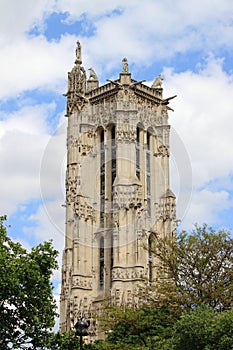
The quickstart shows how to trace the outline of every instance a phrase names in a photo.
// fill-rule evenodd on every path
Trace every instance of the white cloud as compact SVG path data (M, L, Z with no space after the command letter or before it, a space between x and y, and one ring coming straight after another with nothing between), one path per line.
M218 214L222 211L229 208L233 206L233 201L227 192L222 190L217 192L210 191L207 189L202 190L193 192L192 201L190 202L190 206L188 211L182 222L181 229L188 229L192 228L194 224L200 224L206 223L211 226L218 224L220 219Z
M127 3L123 0L111 0L111 2L108 0L98 0L98 2L82 0L77 1L63 0L57 0L56 7L57 11L62 12L68 12L69 14L68 21L72 21L79 20L81 15L85 13L89 17L93 19L97 16L102 16L106 15L111 16L112 11L118 9L122 9L126 7L131 6L137 2L137 0L128 0Z
M223 2L215 1L214 4L209 0L203 1L195 1L190 4L185 1L179 1L175 4L171 1L156 2L151 0L146 1L135 1L126 5L122 2L123 12L119 15L102 17L93 19L96 28L94 36L85 40L84 37L84 42L88 42L87 48L89 57L95 57L97 65L104 57L108 63L111 61L111 65L107 68L111 69L113 65L116 65L120 57L127 56L131 62L148 65L153 62L159 59L166 59L173 56L179 52L191 52L197 50L202 50L206 52L217 49L222 46L232 48L232 35L233 29L231 15L233 8L233 3L228 1ZM104 67L106 70L106 61Z
M40 167L40 188L41 196L45 204L47 200L58 199L62 202L64 202L65 179L66 163L66 130L67 124L65 119L60 125L57 129L56 133L49 138L45 148L44 148L41 160Z
M63 203L62 199L57 199L53 201L48 201L39 207L36 213L31 215L28 219L35 224L35 228L33 230L34 235L39 242L52 239L54 248L61 252L64 246L65 232L64 226L65 224L65 209L62 205ZM60 255L59 261L61 261L61 257Z
M95 67L101 78L103 73L110 72L113 68L118 67L122 58L126 55L132 63L149 65L159 59L172 57L178 52L191 52L197 50L209 51L221 48L232 48L232 40L233 30L231 14L233 10L233 1L215 1L209 0L192 2L191 4L184 0L177 1L175 5L171 0L159 1L147 0L143 1L135 0L128 1L120 0L107 1L107 0L94 1L38 0L35 5L29 0L15 1L4 1L0 4L0 26L2 34L0 42L1 58L0 74L1 80L0 97L7 98L12 94L16 95L22 91L44 87L61 92L65 88L67 71L72 68L75 42L77 38L81 40L85 49L83 53L85 65ZM43 35L43 28L39 36L28 36L28 31L36 25L42 28L45 24L44 20L54 11L66 12L69 16L69 20L80 20L85 13L95 30L92 36L81 34L77 31L77 36L67 34L57 41L48 41ZM115 9L121 9L116 13L111 13Z
M40 169L40 160L49 137L46 119L49 114L54 111L55 105L52 103L24 107L16 112L4 116L0 123L0 157L1 161L0 188L1 195L0 200L0 212L10 215L23 203L39 197L40 195L39 179Z
M180 73L175 73L171 70L165 69L164 73L165 77L165 90L167 95L173 95L177 93L178 97L170 102L175 111L170 113L170 122L183 141L191 160L193 189L192 198L186 222L202 221L217 220L216 212L226 209L226 204L231 208L233 204L230 198L233 185L229 177L233 172L232 134L233 124L233 106L231 102L233 91L233 76L227 75L222 68L222 62L211 57L198 73L188 71ZM182 171L187 168L188 164L184 162Z
M10 43L1 49L1 58L0 73L1 77L0 98L7 98L13 95L16 97L20 92L32 89L43 88L55 91L61 94L66 92L66 80L68 68L71 64L75 45L75 38L71 36L65 36L61 38L60 42L48 42L45 37L42 36L32 37L33 38L23 37L14 43L15 44Z
M183 139L192 160L192 164L194 176L194 186L198 187L216 178L228 176L233 170L232 135L233 121L232 117L233 113L233 106L230 102L233 94L233 76L229 76L223 71L219 60L211 59L203 69L199 73L185 72L177 74L169 70L165 70L166 80L166 94L172 94L177 93L178 97L170 102L176 111L171 116L171 122L173 126Z
M64 245L65 229L64 227L65 223L65 209L64 205L65 201L65 182L66 160L66 121L63 121L57 129L56 133L49 137L48 141L42 155L40 165L40 175L39 173L40 181L40 194L43 204L39 206L36 212L29 217L29 220L35 223L34 235L38 241L49 239L53 239L55 247L60 253Z
M43 26L43 22L46 16L49 12L53 11L55 0L39 0L35 1L27 0L10 0L12 1L5 0L1 0L0 5L0 45L13 45L17 43L21 39L23 35L35 26Z

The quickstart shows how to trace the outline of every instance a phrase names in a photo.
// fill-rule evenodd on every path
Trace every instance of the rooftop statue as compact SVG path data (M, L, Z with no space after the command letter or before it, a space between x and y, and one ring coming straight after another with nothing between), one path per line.
M163 78L161 74L159 74L155 79L152 84L151 88L162 88L162 86Z
M75 63L78 64L82 64L82 60L81 49L81 45L79 41L77 41L76 54L76 59Z
M122 62L123 66L123 71L121 72L125 73L128 73L128 62L127 58L123 58Z
M93 68L89 68L90 74L89 79L98 80L98 77Z

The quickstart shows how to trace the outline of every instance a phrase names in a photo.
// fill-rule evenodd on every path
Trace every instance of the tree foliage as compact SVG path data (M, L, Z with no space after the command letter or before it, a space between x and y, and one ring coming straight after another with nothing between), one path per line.
M172 311L168 309L138 309L140 310L128 309L122 310L119 308L112 308L110 315L110 323L114 327L108 335L105 341L98 341L92 344L85 345L84 349L97 350L180 350L233 350L233 309L218 312L209 306L203 304L191 310L185 309L179 318L175 317Z
M172 305L175 307L181 306L191 308L198 305L207 304L218 310L225 310L232 307L233 297L233 240L228 231L222 230L216 231L204 224L200 227L196 225L194 230L189 234L184 231L177 235L177 239L163 238L156 238L154 252L155 255L161 263L162 268L162 272L159 277L156 288L158 292L156 296L153 290L148 291L148 294L155 298L158 302Z
M7 217L0 217L0 317L1 321L0 344L0 348L4 350L11 347L23 349L33 349L42 348L47 344L49 333L53 326L56 313L56 306L52 291L53 289L50 280L52 270L57 268L57 264L56 259L58 252L52 248L51 242L44 242L44 243L32 248L30 252L23 248L21 244L13 242L7 235L7 230L4 222Z
M172 310L164 307L160 308L150 309L143 308L135 310L135 309L125 306L123 310L119 307L110 307L105 310L105 316L101 317L100 321L102 324L102 330L105 330L108 334L106 340L97 342L93 345L89 345L89 349L142 349L148 349L152 348L156 338L158 340L169 338L170 334L170 329L176 321L177 317Z
M172 349L177 350L187 350L185 349L194 350L229 350L233 349L233 310L229 310L216 313L213 308L206 305L202 305L189 312L184 312L181 316L180 320L176 323L172 332L172 336L168 343Z
M48 347L49 350L73 350L73 349L77 350L79 349L80 341L78 337L76 336L74 331L70 331L72 332L59 332L51 334L49 342Z

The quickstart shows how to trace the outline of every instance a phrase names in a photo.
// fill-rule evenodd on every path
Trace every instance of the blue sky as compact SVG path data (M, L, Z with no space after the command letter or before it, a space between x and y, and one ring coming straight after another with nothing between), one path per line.
M170 104L174 111L169 114L171 127L171 186L177 197L178 217L181 221L180 228L191 229L194 223L207 223L215 228L232 228L233 204L233 48L233 0L198 0L194 1L180 0L44 0L0 0L0 78L0 157L1 161L0 182L0 213L8 215L9 223L13 226L8 230L11 236L29 247L46 239L53 239L55 247L61 251L64 243L64 178L66 151L65 131L66 127L65 109L67 100L61 95L67 91L67 73L74 66L76 41L82 43L83 64L86 69L93 66L102 85L108 79L117 79L120 71L122 58L127 56L132 77L137 80L146 79L149 85L160 72L164 78L164 97L178 95ZM59 283L60 277L59 272L54 275L54 282Z

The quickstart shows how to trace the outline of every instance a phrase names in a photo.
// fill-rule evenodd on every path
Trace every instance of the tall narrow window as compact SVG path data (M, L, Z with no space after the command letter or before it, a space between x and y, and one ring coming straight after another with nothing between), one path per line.
M151 287L153 277L153 273L152 268L153 268L152 263L152 238L150 234L148 241L148 264L149 274L148 278L149 280L149 284Z
M103 289L104 285L104 239L102 236L100 240L99 257L99 285L100 289Z
M150 170L151 166L150 161L151 156L150 151L150 134L151 133L147 132L147 141L146 158L146 174L147 192L147 208L148 216L151 217L151 168Z
M100 136L100 221L102 221L104 220L105 202L105 156L104 137L104 130L102 130Z
M115 126L113 126L111 132L112 148L111 150L112 154L111 159L112 163L111 168L112 166L112 187L114 182L114 181L116 177L116 151L115 134Z
M111 130L111 167L112 171L111 176L111 183L112 187L111 196L112 210L113 208L113 186L116 176L116 165L117 167L116 160L116 138L115 133L116 135L116 129L114 125ZM110 253L111 255L110 260L111 258L110 273L110 285L112 282L112 277L113 259L113 253L114 255L113 248L113 233L112 231L111 238L111 249ZM112 222L113 220L113 212L112 214Z
M140 130L137 126L137 131L136 148L136 176L137 176L139 180L140 178Z

